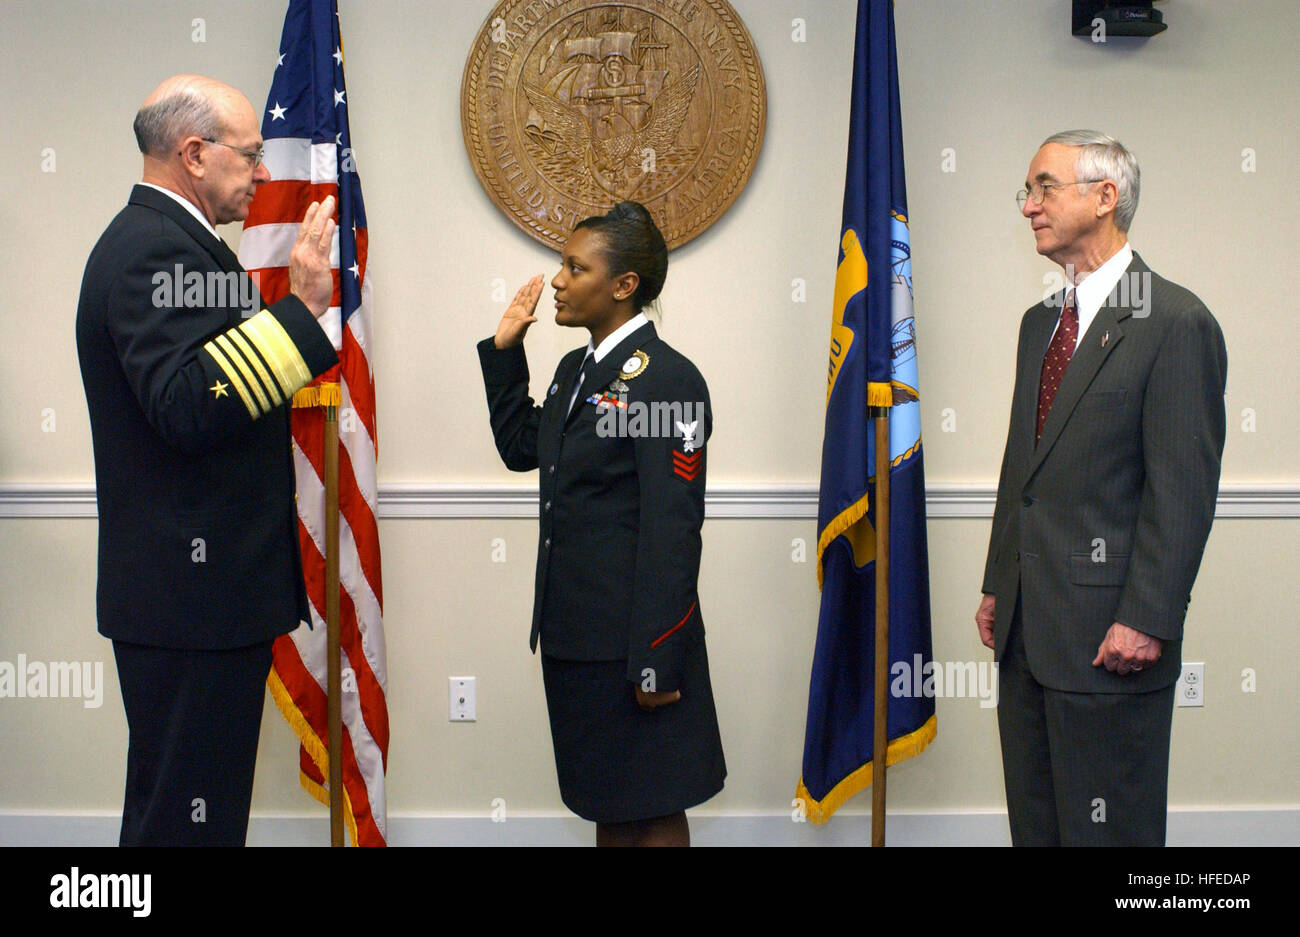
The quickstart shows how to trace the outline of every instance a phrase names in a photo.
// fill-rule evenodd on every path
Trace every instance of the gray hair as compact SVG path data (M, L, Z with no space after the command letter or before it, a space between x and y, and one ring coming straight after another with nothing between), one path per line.
M1117 183L1118 195L1114 216L1115 224L1120 231L1127 232L1137 209L1140 189L1140 169L1136 157L1113 137L1093 130L1073 130L1054 134L1043 141L1043 146L1052 143L1081 148L1075 164L1076 177L1082 179L1112 179Z
M133 127L141 154L162 158L183 136L195 135L205 138L217 138L224 129L217 109L205 94L195 88L184 88L138 110Z

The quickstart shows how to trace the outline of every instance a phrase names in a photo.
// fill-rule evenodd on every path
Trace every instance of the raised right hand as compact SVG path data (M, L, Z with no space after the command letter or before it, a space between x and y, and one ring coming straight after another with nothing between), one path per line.
M543 288L543 276L539 274L535 276L519 289L514 299L508 307L499 323L494 341L496 349L504 349L517 346L523 342L526 331L537 320L534 313Z
M331 194L321 203L314 202L308 207L289 258L290 292L299 298L318 320L329 309L333 295L333 280L330 258L333 236L336 224L333 218L335 199Z

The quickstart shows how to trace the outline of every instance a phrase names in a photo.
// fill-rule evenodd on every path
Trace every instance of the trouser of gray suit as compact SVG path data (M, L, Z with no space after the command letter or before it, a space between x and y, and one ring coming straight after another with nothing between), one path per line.
M999 665L999 725L1012 845L1135 845L1160 846L1165 844L1169 755L1174 686L1146 693L1080 693L1055 690L1039 684L1032 675L1024 649L1022 611L1017 602L1007 645Z

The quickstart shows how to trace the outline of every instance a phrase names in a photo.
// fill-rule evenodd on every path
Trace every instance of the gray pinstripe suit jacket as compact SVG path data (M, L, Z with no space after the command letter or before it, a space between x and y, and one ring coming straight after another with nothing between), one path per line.
M1218 323L1195 294L1152 273L1136 252L1125 276L1141 291L1116 289L1079 341L1036 447L1034 440L1040 368L1059 314L1061 296L1028 309L1021 323L1013 402L982 589L995 596L995 656L1001 660L1018 596L1022 605L1024 646L1034 678L1047 687L1074 692L1146 692L1170 685L1180 673L1183 622L1214 514L1225 435L1226 347ZM1101 641L1115 620L1164 641L1161 659L1143 672L1121 676L1091 665Z

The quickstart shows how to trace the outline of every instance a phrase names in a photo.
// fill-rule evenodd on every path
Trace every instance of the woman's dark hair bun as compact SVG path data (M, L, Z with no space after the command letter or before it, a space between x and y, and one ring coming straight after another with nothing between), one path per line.
M574 230L589 229L601 235L604 255L612 276L632 271L638 275L639 283L633 302L638 311L658 297L666 279L668 262L666 242L648 210L640 203L633 201L623 201L614 206L604 215L587 218L577 224Z

